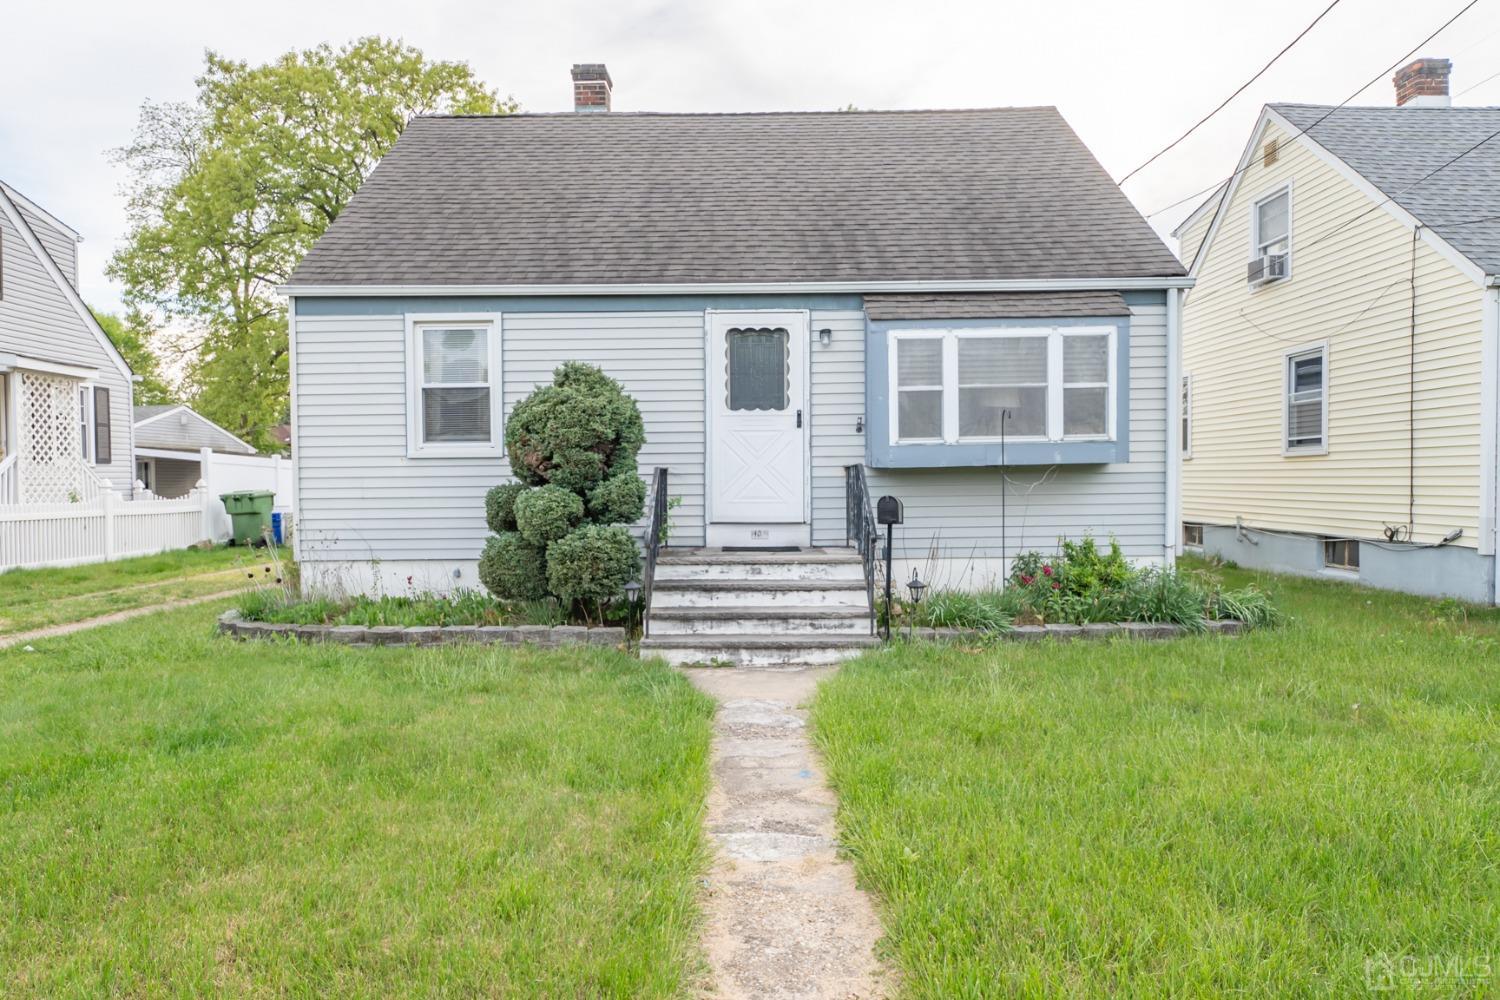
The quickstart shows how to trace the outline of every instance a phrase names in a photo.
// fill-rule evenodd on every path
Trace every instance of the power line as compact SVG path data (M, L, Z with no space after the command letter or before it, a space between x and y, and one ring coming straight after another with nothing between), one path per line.
M1283 56L1300 41L1339 4L1342 0L1334 0L1290 42L1257 72L1214 109L1195 123L1181 135L1124 176L1118 183L1121 186L1162 156L1169 152L1221 111L1237 97L1257 81Z
M1461 9L1394 63L1353 92L1341 102L1304 129L1295 129L1291 139L1305 135L1369 88L1409 60L1415 53L1430 42L1480 1L1470 0ZM1154 217L1211 192L1248 170L1251 164L1247 163L1244 167L1237 169L1226 178L1170 204L1147 214L1146 218Z
M1454 98L1460 97L1495 79L1500 76L1500 70L1484 78L1484 79L1468 87L1454 95Z

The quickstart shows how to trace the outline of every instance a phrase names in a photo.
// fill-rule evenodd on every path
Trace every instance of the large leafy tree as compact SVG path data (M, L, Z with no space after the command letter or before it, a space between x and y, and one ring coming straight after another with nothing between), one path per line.
M128 310L124 316L92 309L96 320L139 380L134 387L133 398L136 405L175 403L175 394L162 374L160 359L153 348L154 333L146 317L138 310Z
M133 142L116 153L131 173L128 237L111 261L108 272L124 284L129 307L157 312L172 327L189 331L182 373L185 393L200 412L257 445L270 445L269 429L288 418L288 346L284 306L273 293L414 116L429 113L508 113L516 107L480 82L466 64L428 60L417 48L371 36L336 49L324 44L256 67L209 52L194 102L144 104Z

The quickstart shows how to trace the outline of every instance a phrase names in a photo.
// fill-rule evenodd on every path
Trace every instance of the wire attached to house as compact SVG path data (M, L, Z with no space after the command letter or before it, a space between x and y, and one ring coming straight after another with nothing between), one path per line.
M1480 0L1470 0L1463 7L1403 56L1304 129L1294 129L1294 134L1288 139L1295 139L1309 133L1372 86L1403 65L1418 51L1425 46L1476 5ZM1152 212L1146 213L1146 218L1152 218L1210 193L1238 177L1253 165L1253 161L1237 169L1227 177L1196 192Z
M1410 278L1409 363L1409 406L1408 423L1409 451L1409 488L1407 534L1408 539L1414 532L1415 484L1415 459L1416 345L1417 319L1417 275L1416 271L1418 242L1422 227L1420 223L1413 228L1411 249Z
M1199 128L1215 116L1266 73L1336 7L1342 0L1333 0L1324 10L1257 72L1214 109L1195 123L1181 135L1124 176L1118 183L1121 187L1134 176L1149 166L1189 137Z

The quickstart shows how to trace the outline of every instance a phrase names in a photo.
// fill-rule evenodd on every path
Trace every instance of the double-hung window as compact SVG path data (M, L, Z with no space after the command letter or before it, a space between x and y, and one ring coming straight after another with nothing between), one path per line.
M493 317L475 319L470 317L438 318L410 317L408 323L408 454L412 457L499 455L501 444L500 356L498 324Z
M1289 352L1285 356L1284 451L1288 454L1312 453L1321 454L1327 451L1327 348L1323 345Z
M1291 225L1291 189L1287 187L1254 203L1251 218L1252 240L1252 256L1256 258L1279 256L1285 258L1281 272L1282 277L1290 277Z
M890 332L892 421L893 437L897 444L994 442L1002 439L1022 441L1105 440L1113 439L1116 384L1116 344L1114 327L902 329Z

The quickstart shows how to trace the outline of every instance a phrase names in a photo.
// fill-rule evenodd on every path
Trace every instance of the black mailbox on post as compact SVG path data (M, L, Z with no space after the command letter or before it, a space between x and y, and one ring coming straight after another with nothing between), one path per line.
M877 502L877 522L881 525L898 525L903 524L904 511L902 501L894 496L887 495L881 497Z

